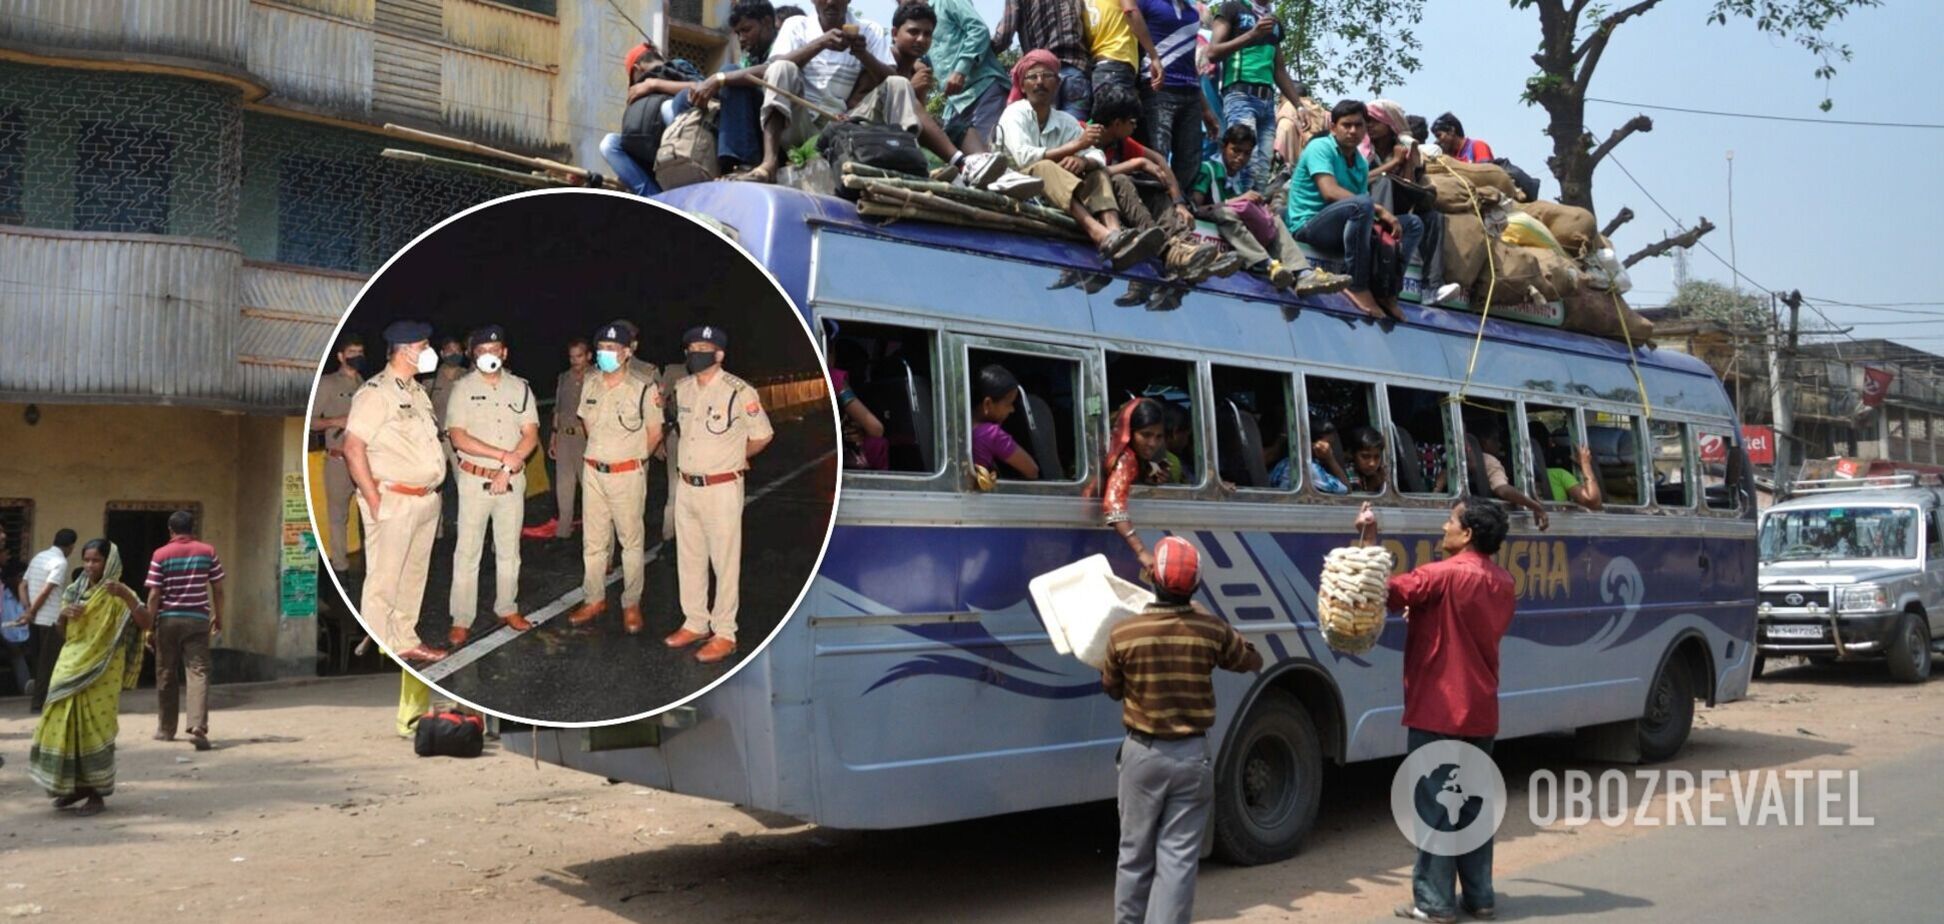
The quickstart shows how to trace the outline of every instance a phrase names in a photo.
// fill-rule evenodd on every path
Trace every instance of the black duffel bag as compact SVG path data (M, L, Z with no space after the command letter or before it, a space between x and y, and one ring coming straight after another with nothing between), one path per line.
M1490 162L1505 170L1515 185L1526 197L1525 201L1537 201L1541 185L1541 181L1504 158L1497 158Z
M824 129L817 143L817 149L826 159L838 179L838 193L848 199L857 199L860 191L846 189L841 182L845 164L855 163L921 178L929 176L928 163L916 135L898 126L856 121L833 122Z
M414 742L415 752L422 757L442 756L459 757L478 757L484 750L484 722L481 717L453 712L428 712L417 721Z
M646 170L653 171L662 136L667 126L661 119L661 105L672 97L667 94L649 94L629 103L624 113L620 133L622 150ZM702 80L700 72L689 62L683 59L674 59L644 70L639 76L682 82L693 82Z

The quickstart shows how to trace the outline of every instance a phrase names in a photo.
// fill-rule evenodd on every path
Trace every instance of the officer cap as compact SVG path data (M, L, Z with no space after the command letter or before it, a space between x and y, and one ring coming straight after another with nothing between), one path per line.
M625 320L615 320L599 328L594 336L595 342L611 342L625 345L634 342L638 335L636 327L631 323Z
M432 327L424 322L401 320L388 325L383 332L386 342L392 345L408 344L423 341L429 341L432 335Z
M684 333L682 341L684 345L699 342L708 342L714 344L717 348L727 350L727 337L726 330L720 326L710 325L704 325L690 328Z
M487 343L505 343L505 330L499 325L488 325L471 331L468 341L468 349L474 348Z

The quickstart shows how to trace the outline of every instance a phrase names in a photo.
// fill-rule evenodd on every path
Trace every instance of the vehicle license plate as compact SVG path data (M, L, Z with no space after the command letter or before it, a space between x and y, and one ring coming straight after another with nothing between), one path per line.
M1823 631L1821 626L1813 625L1773 625L1767 628L1767 635L1772 638L1822 638Z

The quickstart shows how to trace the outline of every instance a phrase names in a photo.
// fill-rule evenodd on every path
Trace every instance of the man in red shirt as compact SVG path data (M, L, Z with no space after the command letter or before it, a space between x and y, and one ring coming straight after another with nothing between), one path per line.
M178 711L186 687L187 731L196 750L209 750L207 701L211 638L221 632L224 571L214 548L197 538L194 513L183 510L172 513L168 521L170 540L153 554L147 579L149 609L157 618L152 642L156 657L158 716L157 740L173 740L177 731Z
M1509 527L1505 507L1489 498L1469 497L1456 503L1442 529L1441 558L1388 581L1387 609L1403 612L1407 620L1403 682L1409 752L1444 739L1461 739L1489 754L1498 730L1499 645L1513 618L1515 599L1513 578L1490 557L1498 551ZM1465 911L1484 920L1496 913L1491 879L1492 841L1488 841L1458 858L1418 850L1413 879L1414 903L1396 908L1397 916L1418 921L1456 922L1458 884L1462 882ZM1374 510L1366 502L1355 521L1361 546L1378 542L1378 522Z
M1496 155L1485 141L1467 137L1462 123L1451 112L1446 112L1432 122L1431 130L1442 152L1460 161L1468 163L1488 163L1494 160Z

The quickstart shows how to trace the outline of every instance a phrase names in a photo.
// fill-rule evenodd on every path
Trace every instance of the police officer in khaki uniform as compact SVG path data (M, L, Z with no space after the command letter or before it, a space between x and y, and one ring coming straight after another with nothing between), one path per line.
M584 603L569 618L576 627L591 623L606 610L605 577L613 541L620 540L623 577L623 626L629 634L638 634L646 625L639 606L644 588L645 544L646 461L660 442L663 415L660 394L652 381L629 366L636 329L626 321L616 321L602 327L595 337L596 372L587 375L578 405L580 419L587 432L583 494Z
M331 569L342 572L349 570L346 534L353 484L344 458L345 427L354 396L367 379L364 342L357 334L349 334L341 341L335 356L338 366L335 372L325 375L318 383L311 427L326 455L324 474L325 511L322 518L327 527L327 555Z
M764 450L775 435L755 388L721 368L728 339L722 327L710 325L690 329L684 336L688 375L675 386L676 415L681 438L676 460L679 481L674 499L679 587L684 624L664 641L670 648L682 648L706 640L695 656L700 663L714 663L734 654L739 594L744 478L749 459ZM713 606L708 599L710 570L717 581Z
M575 501L586 445L586 432L578 416L580 395L592 361L592 350L586 340L576 338L569 342L567 352L570 367L557 378L548 456L555 461L555 487L558 513L554 537L561 539L573 537L576 512Z
M458 454L458 517L449 605L452 618L449 641L454 648L467 642L477 611L479 566L487 529L491 528L495 557L495 612L501 623L519 633L532 627L518 610L517 592L520 567L520 533L525 511L527 459L538 445L539 419L534 395L527 381L505 370L508 354L503 327L489 324L468 337L474 370L454 384L446 417L449 440Z
M362 518L366 565L359 611L366 625L395 657L420 664L443 659L444 652L424 645L416 632L441 504L439 488L446 475L446 462L430 398L413 376L434 371L439 359L429 344L430 326L419 322L400 321L386 327L387 361L385 368L362 386L354 397L346 425L345 460L356 489Z

